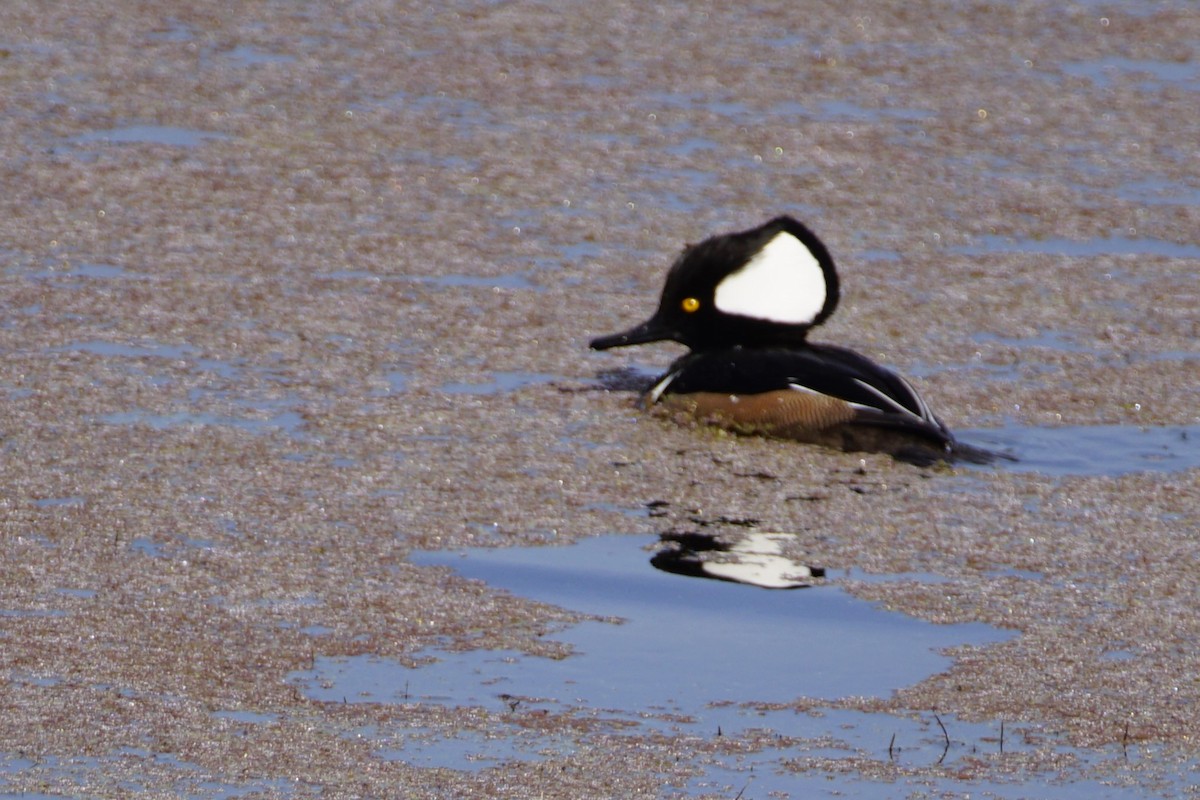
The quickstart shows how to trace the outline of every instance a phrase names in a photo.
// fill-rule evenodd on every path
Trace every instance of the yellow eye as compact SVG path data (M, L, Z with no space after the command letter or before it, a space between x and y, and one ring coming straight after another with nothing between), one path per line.
M700 308L700 301L693 297L688 297L683 300L681 304L682 310L687 313L692 313L696 311Z

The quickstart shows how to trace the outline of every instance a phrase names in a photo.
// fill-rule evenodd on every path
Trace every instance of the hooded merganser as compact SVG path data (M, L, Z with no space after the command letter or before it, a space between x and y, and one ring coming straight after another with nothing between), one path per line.
M780 216L755 229L715 237L685 248L668 273L657 312L648 321L619 334L594 339L590 346L596 350L667 340L685 345L692 351L675 361L643 396L646 407L740 433L780 437L852 451L884 452L918 464L950 459L989 463L996 455L958 442L905 379L846 348L807 342L807 333L834 313L840 294L835 266L825 246L807 227L789 216Z

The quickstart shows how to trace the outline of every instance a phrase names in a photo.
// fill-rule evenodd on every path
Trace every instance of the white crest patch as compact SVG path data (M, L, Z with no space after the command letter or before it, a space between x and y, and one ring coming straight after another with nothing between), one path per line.
M788 324L807 324L817 317L825 304L827 293L826 280L820 264L808 247L791 233L781 232L774 237L740 269L730 274L717 285L714 298L715 307L722 312Z

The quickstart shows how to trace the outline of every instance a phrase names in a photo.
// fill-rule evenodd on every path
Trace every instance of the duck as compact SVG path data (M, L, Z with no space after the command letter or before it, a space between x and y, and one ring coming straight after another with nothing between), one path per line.
M809 332L834 314L841 294L835 264L827 248L807 226L785 214L752 229L719 235L684 248L667 273L657 310L649 319L623 332L591 339L590 347L597 351L669 340L689 348L640 397L645 409L687 423L713 426L733 433L785 439L852 452L879 452L919 465L960 461L988 464L999 455L958 441L907 379L846 347L808 341Z

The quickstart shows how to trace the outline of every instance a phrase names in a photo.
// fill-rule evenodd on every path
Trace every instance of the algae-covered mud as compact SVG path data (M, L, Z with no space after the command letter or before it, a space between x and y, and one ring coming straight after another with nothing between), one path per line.
M193 2L13 3L0 8L0 794L33 797L777 797L1189 797L1200 782L1194 710L1200 706L1200 322L1199 16L1190 2L610 4ZM594 354L587 341L652 313L665 271L683 245L784 214L804 220L830 248L842 278L842 306L813 337L852 348L906 376L961 439L1020 458L988 467L933 468L679 426L639 411L634 394L681 352L671 344ZM668 574L650 565L661 537L771 541L772 556L825 570L808 588L774 590Z

